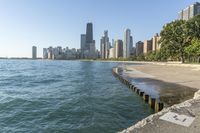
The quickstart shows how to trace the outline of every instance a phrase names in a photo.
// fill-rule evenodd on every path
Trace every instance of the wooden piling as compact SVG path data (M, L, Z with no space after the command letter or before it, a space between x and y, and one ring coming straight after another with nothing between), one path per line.
M130 81L126 79L116 71L113 69L112 71L113 75L117 78L124 84L127 86L133 91L143 98L144 101L149 104L151 108L155 110L155 112L159 112L160 111L164 108L164 104L158 100L157 100L154 98L153 98L149 95L142 91L131 83Z
M139 95L140 95L142 98L144 94L145 93L141 91Z
M155 112L159 112L160 111L164 108L164 104L162 102L158 101L156 101L155 106Z
M143 97L144 100L147 104L149 100L149 95L148 94L144 94Z
M154 109L155 109L155 103L156 99L154 98L149 97L149 102L148 102L151 108Z

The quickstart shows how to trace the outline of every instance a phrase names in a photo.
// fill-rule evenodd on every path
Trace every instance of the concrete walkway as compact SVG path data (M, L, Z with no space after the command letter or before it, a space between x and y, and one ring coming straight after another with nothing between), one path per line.
M200 89L200 65L183 64L167 63L144 63L146 64L138 65L131 65L131 64L123 66L129 71L133 71L136 70L146 74L151 75L151 78L164 81L166 82L175 83L186 86L198 89ZM130 75L132 74L128 75L131 77L135 77L135 75ZM145 75L144 76L145 78Z

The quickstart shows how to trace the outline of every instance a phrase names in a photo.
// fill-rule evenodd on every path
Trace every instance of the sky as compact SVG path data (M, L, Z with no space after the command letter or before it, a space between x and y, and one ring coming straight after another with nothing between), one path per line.
M159 33L162 29L163 25L176 19L180 10L193 3L199 0L191 0L0 0L0 57L31 57L32 53L32 46L37 46L38 52L38 56L42 58L42 49L51 46L55 47L58 46L73 48L80 48L80 34L84 34L86 31L86 23L91 22L93 23L94 38L96 41L96 48L100 49L100 39L103 34L104 30L108 30L110 41L113 39L122 39L123 41L125 28L131 29L131 34L132 34L134 43L148 39L150 39L155 33Z

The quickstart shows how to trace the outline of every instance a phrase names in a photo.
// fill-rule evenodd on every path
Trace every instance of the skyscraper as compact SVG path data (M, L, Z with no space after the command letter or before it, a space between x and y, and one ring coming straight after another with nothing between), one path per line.
M110 48L109 51L109 58L115 58L115 52L114 48Z
M111 46L110 45L108 34L108 32L106 29L104 32L104 37L103 35L100 41L101 53L101 57L102 59L106 59L109 58L109 50Z
M146 54L151 51L152 51L152 40L145 40L144 42L143 49L143 53Z
M195 3L187 7L178 13L178 19L187 20L188 20L193 17L199 14L200 14L200 3L198 2Z
M154 36L153 35L152 42L152 51L156 51L160 49L159 41L161 38L158 33Z
M43 59L47 59L48 57L48 52L47 48L43 48Z
M144 43L141 41L140 41L136 43L136 56L138 56L143 54L143 47Z
M114 47L115 43L115 41L116 40L112 39L112 43L111 47Z
M95 40L93 40L93 24L91 23L87 23L86 30L86 34L82 34L81 37L80 46L81 44L81 58L96 58L96 53Z
M131 38L131 33L130 29L126 29L124 35L124 39L123 52L123 58L129 58L130 56L130 52Z
M90 43L94 42L93 41L93 27L92 23L87 23L86 32L86 49L90 49L89 46L90 48Z
M116 40L114 45L115 53L115 58L118 58L123 57L123 41L121 40Z
M130 55L133 55L133 51L134 53L133 48L133 38L134 37L130 36L130 43L129 47Z
M37 48L38 47L34 46L32 48L32 59L37 59Z
M81 42L80 40L81 46L81 58L84 58L84 52L86 48L86 34L81 34Z
M50 47L48 49L48 59L52 59L53 57L53 49L54 48Z

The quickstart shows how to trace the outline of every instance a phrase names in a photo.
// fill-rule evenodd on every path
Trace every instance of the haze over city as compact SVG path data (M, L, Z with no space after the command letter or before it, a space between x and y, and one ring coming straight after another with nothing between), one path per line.
M42 58L42 51L44 47L54 46L58 46L74 48L80 48L80 34L84 33L86 29L85 25L88 21L93 23L94 39L96 42L97 49L100 49L100 39L103 34L104 30L108 30L108 32L110 39L123 39L124 35L124 29L127 28L131 29L134 44L138 41L150 38L156 33L159 32L164 24L173 20L177 19L178 13L182 8L197 1L191 0L184 1L176 0L163 1L159 0L152 1L142 0L138 1L126 0L117 2L113 0L108 1L104 0L92 1L94 0L85 0L67 1L61 0L57 1L49 0L40 1L38 0L34 1L12 0L4 0L0 2L0 41L0 57L31 57L31 48L34 44L38 49L38 56Z

